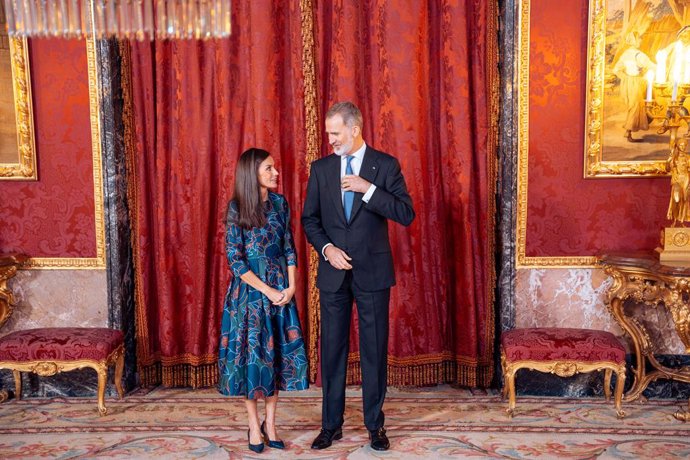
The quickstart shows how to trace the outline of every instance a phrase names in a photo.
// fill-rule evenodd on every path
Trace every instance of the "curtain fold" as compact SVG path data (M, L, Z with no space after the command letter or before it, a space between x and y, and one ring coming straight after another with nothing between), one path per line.
M230 39L204 41L180 40L146 43L132 42L132 97L135 120L134 185L131 189L133 208L136 283L138 366L143 385L162 383L167 386L210 386L217 381L217 353L221 310L230 275L224 250L224 228L226 205L231 196L235 165L240 153L252 145L272 152L281 173L279 192L285 194L292 207L298 211L306 177L303 105L300 12L298 7L279 1L233 2L233 35ZM306 321L305 282L301 279L296 295L302 321ZM304 238L300 228L295 225L299 262L306 266Z
M494 208L497 89L497 6L492 1L412 1L294 2L262 0L233 3L233 36L227 40L132 43L132 100L134 119L131 196L135 253L138 363L142 383L200 387L215 384L220 312L229 277L223 243L225 206L230 196L236 159L249 145L265 148L275 156L281 174L279 191L290 201L299 260L297 300L313 373L318 363L318 296L308 280L316 269L299 222L310 161L330 150L319 138L326 109L337 100L352 100L363 110L366 142L399 158L418 216L410 228L389 224L398 284L392 289L389 354L389 384L422 385L449 382L470 386L489 386L492 377L494 336ZM353 332L348 381L359 382L359 356Z
M490 1L393 2L381 0L347 2L322 2L318 4L320 82L323 114L334 101L353 100L363 112L365 141L399 158L418 217L409 229L391 223L389 227L396 265L397 286L392 289L389 352L389 383L399 385L424 385L447 382L470 386L489 386L493 375L494 315L494 209L497 96L497 7ZM358 344L354 331L350 339L349 383L360 382Z

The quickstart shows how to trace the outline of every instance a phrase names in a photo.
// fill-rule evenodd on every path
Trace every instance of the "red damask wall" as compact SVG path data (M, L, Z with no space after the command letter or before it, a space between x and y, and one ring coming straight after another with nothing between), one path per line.
M529 166L526 256L589 256L604 250L654 248L664 220L668 196L668 179L583 179L588 7L588 0L557 2L550 0L531 0ZM30 48L39 181L35 182L0 181L0 252L21 251L35 257L96 257L87 67L84 41L71 40L32 40Z
M584 147L584 124L586 100L588 0L555 1L551 0L531 0L529 143L529 165L526 255L537 257L562 256L593 256L601 251L654 248L658 243L660 229L664 223L669 194L669 178L583 179Z
M0 253L19 251L34 257L53 257L76 258L96 256L93 169L89 113L89 104L86 47L84 41L35 39L30 42L30 55L38 171L38 181L30 182L0 181Z

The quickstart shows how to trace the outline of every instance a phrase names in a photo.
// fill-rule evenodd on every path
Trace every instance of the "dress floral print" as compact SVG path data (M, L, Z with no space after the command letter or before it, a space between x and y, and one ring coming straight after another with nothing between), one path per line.
M236 201L231 201L228 206L226 240L226 252L233 276L225 298L222 318L219 357L219 390L222 394L232 396L246 396L249 400L273 395L276 390L302 390L308 388L306 354L294 298L284 306L273 306L268 298L241 280L240 276L250 270L268 285L279 290L287 289L289 283L287 266L297 265L296 253L289 220L290 214L286 199L281 195L269 192L268 200L264 203L267 222L262 228L243 229L237 224L239 215Z

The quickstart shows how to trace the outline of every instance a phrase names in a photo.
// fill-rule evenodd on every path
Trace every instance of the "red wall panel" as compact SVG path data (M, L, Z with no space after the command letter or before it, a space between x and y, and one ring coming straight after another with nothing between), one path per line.
M664 223L669 190L668 178L583 179L588 7L588 1L554 2L550 0L532 0L530 28L529 166L526 255L531 257L596 255L599 251L652 248L657 246L659 230ZM35 257L92 257L96 256L91 145L86 54L84 42L75 40L32 40L31 47L32 82L39 180L35 182L0 181L0 252L21 251Z
M0 253L19 251L34 257L54 257L69 258L96 257L93 168L90 126L86 47L83 40L34 39L30 44L34 122L38 170L38 181L30 182L0 181Z
M584 125L586 104L588 0L557 2L550 0L533 0L531 4L530 47L529 65L530 79L529 112L529 164L526 251L528 257L591 256L605 250L651 249L658 245L660 228L664 225L669 195L669 178L655 178L583 179L584 150Z

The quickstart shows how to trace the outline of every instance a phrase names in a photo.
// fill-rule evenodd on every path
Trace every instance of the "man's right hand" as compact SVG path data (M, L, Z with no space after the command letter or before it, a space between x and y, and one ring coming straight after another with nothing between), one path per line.
M330 245L325 249L324 254L330 264L335 268L339 270L348 270L353 269L349 261L353 260L342 250L333 245Z

